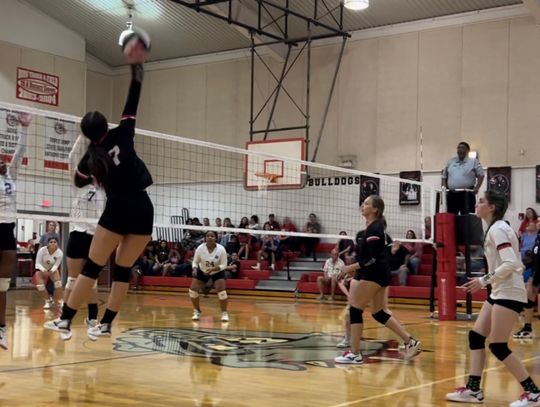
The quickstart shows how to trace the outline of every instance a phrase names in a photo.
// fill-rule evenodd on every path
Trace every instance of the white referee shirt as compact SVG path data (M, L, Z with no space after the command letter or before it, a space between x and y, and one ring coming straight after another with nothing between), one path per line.
M219 266L219 270L209 274L214 274L224 270L227 266L227 254L225 249L221 244L216 244L216 246L212 252L209 252L206 242L198 246L195 252L192 264L193 268L197 268L206 274L208 269Z
M62 262L63 257L63 253L59 248L52 254L49 253L47 245L38 250L36 258L36 269L37 269L43 272L53 272L57 271L60 266Z
M527 303L527 297L526 290L522 275L524 267L520 259L519 243L516 234L506 222L499 220L494 223L489 229L485 239L485 254L488 265L488 274L479 279L483 285L491 284L492 290L490 295L493 300L502 299L518 301L523 303Z

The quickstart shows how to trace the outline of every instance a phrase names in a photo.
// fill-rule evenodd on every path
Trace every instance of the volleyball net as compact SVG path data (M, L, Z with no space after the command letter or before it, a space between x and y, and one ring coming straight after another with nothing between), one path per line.
M417 240L427 240L433 233L425 228L425 219L433 217L436 211L437 189L432 185L415 180L409 180L305 161L307 144L301 139L284 139L247 143L244 149L147 130L137 129L135 141L138 154L146 163L154 179L154 184L148 190L155 207L155 224L154 237L181 241L186 230L214 230L220 232L242 232L239 228L242 217L258 216L261 229L271 213L281 225L286 217L296 226L297 232L250 230L250 234L270 234L310 236L304 229L310 214L315 214L321 229L320 238L335 242L343 230L351 237L366 226L360 211L362 201L371 194L378 194L384 199L388 235L403 240L410 229L414 232ZM31 114L34 118L28 129L25 150L16 177L14 191L7 191L4 184L4 194L15 193L17 213L2 213L18 220L17 237L20 242L30 240L32 230L20 226L23 222L53 220L69 223L74 220L70 215L73 196L72 186L73 172L69 164L69 155L79 134L80 117L0 102L0 155L9 163L21 141L22 127L17 116L22 112ZM209 218L209 225L204 225L203 218ZM226 217L232 222L223 224ZM201 224L192 222L197 217Z

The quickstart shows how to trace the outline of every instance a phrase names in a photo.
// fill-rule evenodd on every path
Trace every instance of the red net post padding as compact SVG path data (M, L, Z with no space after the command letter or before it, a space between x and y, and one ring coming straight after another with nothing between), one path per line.
M438 310L439 320L456 320L456 312L457 308L456 299L456 222L455 215L450 213L440 213L436 215L437 229L436 243L440 243L437 247L437 258Z

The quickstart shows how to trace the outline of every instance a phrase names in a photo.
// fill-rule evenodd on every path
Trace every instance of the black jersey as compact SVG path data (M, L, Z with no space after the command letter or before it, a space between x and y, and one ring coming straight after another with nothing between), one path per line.
M113 164L108 173L103 186L107 194L129 194L143 191L153 183L152 177L145 164L137 155L134 145L136 114L141 91L142 77L142 65L133 65L132 70L132 78L126 103L119 126L109 131L97 144L105 149L111 158ZM88 151L81 160L77 168L77 174L82 177L91 175L88 163L89 156Z
M376 220L369 225L366 229L363 237L357 235L357 241L358 247L356 260L362 268L358 271L362 275L386 275L390 273L388 257L385 229L382 221Z

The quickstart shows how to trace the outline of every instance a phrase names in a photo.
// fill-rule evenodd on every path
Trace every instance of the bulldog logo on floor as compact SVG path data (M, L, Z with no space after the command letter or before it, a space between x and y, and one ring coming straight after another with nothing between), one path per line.
M306 370L308 366L331 368L336 367L332 359L340 353L335 344L341 339L337 336L321 333L276 333L214 330L210 329L201 330L195 329L161 328L135 328L125 331L125 335L117 338L113 349L122 352L156 352L178 355L208 358L212 363L223 366L241 368L272 368L296 371ZM397 348L399 343L393 340L387 341L363 340L361 349L367 363L375 363L383 361L406 362Z

